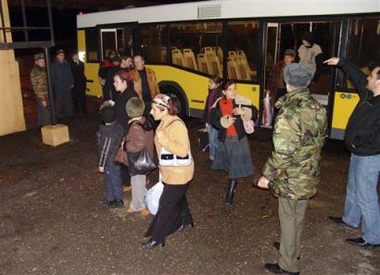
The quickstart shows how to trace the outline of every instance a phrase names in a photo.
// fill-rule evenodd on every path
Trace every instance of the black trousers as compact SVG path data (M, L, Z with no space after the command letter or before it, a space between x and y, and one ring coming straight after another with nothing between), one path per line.
M85 86L83 87L73 87L72 90L74 113L79 113L80 109L83 113L87 113L86 100L86 88Z
M122 182L122 185L125 186L131 186L130 179L131 181L131 178L129 172L129 168L126 166L122 164L120 164L121 169L120 170L120 174Z
M186 192L190 186L190 182L184 185L169 185L164 183L164 187L163 192L160 199L158 212L151 222L149 227L146 233L145 232L145 237L151 237L155 241L160 242L164 241L165 237L173 233L182 225L193 224L193 220L188 204L186 197Z

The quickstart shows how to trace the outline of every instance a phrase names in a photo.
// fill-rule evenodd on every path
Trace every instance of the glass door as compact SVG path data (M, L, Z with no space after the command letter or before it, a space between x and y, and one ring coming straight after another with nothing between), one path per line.
M260 117L261 118L260 125L266 128L272 128L274 113L274 109L270 99L270 95L265 92L267 82L273 68L279 57L279 50L280 24L268 22L266 25L266 30L264 34L264 43L263 47L264 51L264 73L263 78L262 97L262 105Z
M117 44L118 40L117 29L102 29L100 30L101 32L101 60L104 60L112 50L117 50Z

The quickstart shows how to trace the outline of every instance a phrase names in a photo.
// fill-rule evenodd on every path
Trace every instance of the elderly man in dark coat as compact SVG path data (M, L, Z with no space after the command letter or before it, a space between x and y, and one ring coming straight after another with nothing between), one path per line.
M64 117L62 110L63 109L66 117L72 117L72 110L71 89L74 83L73 76L71 70L70 65L65 59L65 54L64 50L58 50L56 53L56 57L55 61L51 64L51 74L53 86L55 94L56 112L56 117L58 121Z

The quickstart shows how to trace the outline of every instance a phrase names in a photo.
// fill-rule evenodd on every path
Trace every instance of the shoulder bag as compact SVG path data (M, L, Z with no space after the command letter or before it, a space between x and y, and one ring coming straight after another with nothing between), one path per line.
M188 166L191 164L192 160L190 152L184 157L180 157L168 151L163 147L162 147L160 152L159 159L159 165L164 167L168 166L177 167L183 167ZM179 121L183 123L180 119L176 119L171 122L168 126L176 121Z
M189 153L184 157L180 157L166 150L166 149L162 147L161 150L160 154L159 161L160 166L164 166L183 167L188 166L190 165L192 161L191 154Z
M150 155L147 148L145 146L145 148L138 152L133 153L129 152L127 153L129 165L129 171L130 175L144 175L148 174L153 170L157 168L157 166L154 161L152 157Z

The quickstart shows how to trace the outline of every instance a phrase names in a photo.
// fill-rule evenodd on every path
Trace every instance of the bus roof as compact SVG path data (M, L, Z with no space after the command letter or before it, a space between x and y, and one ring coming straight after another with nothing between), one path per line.
M98 25L115 24L129 22L149 23L158 22L170 22L215 19L250 18L273 17L304 16L327 15L353 14L366 13L375 13L380 12L380 0L285 0L220 0L218 1L205 1L165 5L161 5L146 7L134 8L85 14L77 16L77 29L84 28L94 27Z

